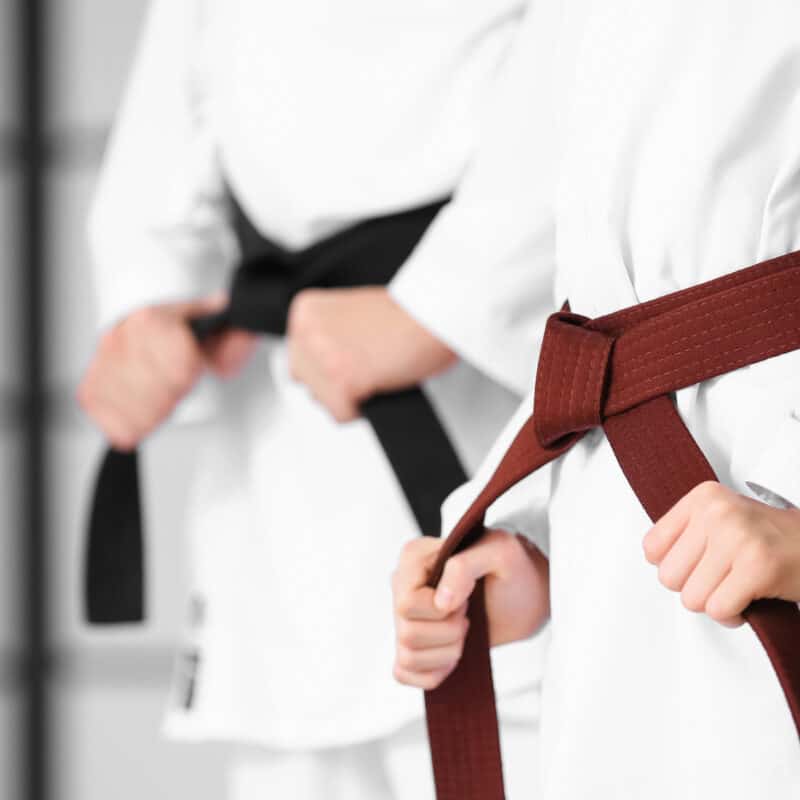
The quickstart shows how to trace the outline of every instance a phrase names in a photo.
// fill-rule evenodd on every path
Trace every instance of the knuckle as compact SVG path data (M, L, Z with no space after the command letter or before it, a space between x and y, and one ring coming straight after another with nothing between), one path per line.
M756 537L750 539L745 545L742 551L742 566L756 586L760 588L771 585L779 577L782 570L782 564L777 551L767 539L762 537Z
M411 602L409 596L406 594L396 598L395 607L398 618L403 619L408 619L410 616L412 608Z
M690 492L694 499L703 505L706 505L719 499L725 493L721 486L718 482L709 480L701 483Z
M414 560L422 540L418 539L413 539L404 543L401 548L401 558L409 560Z
M422 676L419 682L420 687L427 691L435 689L443 682L445 676L435 673L430 673Z
M709 494L702 497L701 511L706 525L722 526L730 519L730 506L726 498L717 494ZM710 533L720 528L710 527Z
M741 547L740 555L742 566L749 570L756 571L760 573L773 566L774 556L773 551L769 544L764 538L757 536L748 536Z
M323 373L328 381L334 386L346 397L350 396L351 371L349 367L348 360L341 351L328 346L320 340L318 340L317 348L320 353L320 363Z
M676 571L668 564L662 563L658 570L658 578L662 585L671 590L676 591L682 587Z
M697 592L684 590L681 594L681 601L684 607L688 610L695 613L699 613L705 611L705 600Z
M393 676L396 681L401 684L406 685L414 685L408 678L406 673L396 662L393 668Z
M741 533L743 517L740 509L728 497L713 500L708 507L708 518L714 526L708 535L718 539L728 539Z
M655 538L648 536L643 540L643 550L646 560L650 563L656 565L659 560L659 550L658 543Z
M316 318L317 298L317 292L314 290L303 290L295 296L290 305L288 321L288 327L291 332L303 335L313 330Z
M409 621L402 619L397 623L397 641L399 646L407 649L411 648L415 645L416 639L414 627Z
M731 618L735 615L735 611L728 607L728 604L718 601L710 600L705 609L706 614L715 622L722 623Z
M402 668L409 671L414 669L417 665L417 654L411 649L405 646L401 645L397 647L396 663Z

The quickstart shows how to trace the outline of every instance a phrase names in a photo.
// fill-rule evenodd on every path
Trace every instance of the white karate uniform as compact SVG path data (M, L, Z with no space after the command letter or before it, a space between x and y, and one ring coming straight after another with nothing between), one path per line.
M529 71L540 78L525 100L542 124L526 148L517 148L513 168L535 182L538 195L526 209L544 244L527 268L556 267L554 310L568 298L574 312L596 317L800 248L800 5L794 0L706 0L603 0L541 0L530 20ZM679 596L661 586L640 545L651 524L627 483L602 431L593 431L556 464L516 487L490 509L488 522L526 533L551 557L551 639L544 679L541 799L686 800L788 800L800 797L800 745L786 702L767 657L749 626L731 631L683 608ZM723 483L747 494L749 485L762 487L800 506L800 354L796 351L678 392L677 407ZM449 501L461 508L475 494L532 408L528 397L474 480ZM484 203L480 245L506 211ZM498 170L474 185L476 207L504 177ZM549 509L534 499L551 485Z
M158 0L152 7L132 77L99 182L90 227L102 325L108 325L140 306L197 296L224 285L237 256L227 217L226 183L262 233L289 248L304 247L359 220L428 203L452 193L466 177L491 108L504 103L507 57L527 8L522 0L410 0L379 4L366 0L260 3L253 0ZM417 528L371 430L364 421L337 426L289 376L283 340L267 337L241 378L226 384L205 382L176 416L205 421L207 434L198 452L186 523L191 541L193 612L185 647L198 658L191 708L182 708L186 666L181 667L166 725L170 735L186 739L219 739L262 747L261 784L277 783L289 763L328 763L336 752L369 771L372 767L356 754L387 746L410 730L419 738L417 775L427 775L421 693L391 678L394 645L389 578L402 545ZM397 280L397 298L411 314L435 300L438 330L466 360L424 386L470 472L474 468L529 384L552 275L526 270L533 242L519 226L523 239L505 242L507 257L494 293L476 292L467 302L459 286L432 298L428 282L438 262ZM542 643L538 640L498 650L495 665L500 695L526 698L506 737L535 750ZM512 177L497 199L523 209L528 185ZM441 216L429 231L440 247L464 237ZM484 325L481 356L470 360ZM487 302L493 304L497 318L482 319ZM495 343L489 360L484 355L487 341ZM533 783L534 755L527 773ZM456 280L470 282L466 269Z

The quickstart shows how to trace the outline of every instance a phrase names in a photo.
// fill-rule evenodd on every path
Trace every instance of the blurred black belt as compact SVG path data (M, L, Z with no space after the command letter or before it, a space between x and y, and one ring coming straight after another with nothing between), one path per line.
M263 237L234 203L234 225L241 251L241 262L234 274L228 307L224 311L188 322L198 341L231 328L278 335L286 333L288 310L294 295L309 287L329 288L387 284L402 265L446 200L415 209L368 220L301 251L289 252ZM85 569L86 613L90 623L118 623L143 621L145 610L145 580L143 532L137 451L122 452L109 448L100 466L92 501ZM422 532L438 534L440 523L439 511L442 500L466 479L464 470L428 399L418 387L403 391L374 397L362 403L361 412L370 423Z

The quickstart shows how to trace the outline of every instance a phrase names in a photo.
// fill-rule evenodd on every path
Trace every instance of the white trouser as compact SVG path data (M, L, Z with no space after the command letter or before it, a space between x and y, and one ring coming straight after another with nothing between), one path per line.
M339 748L311 751L281 751L254 747L242 748L233 757L230 771L228 800L434 800L433 780L424 721L416 721L385 738ZM507 800L534 800L537 794L539 727L534 719L506 719L501 720L501 739Z

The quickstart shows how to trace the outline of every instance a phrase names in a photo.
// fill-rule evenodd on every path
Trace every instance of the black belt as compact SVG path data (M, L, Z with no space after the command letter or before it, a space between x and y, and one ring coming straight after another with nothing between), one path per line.
M193 320L188 324L199 341L230 328L281 335L286 332L288 310L293 297L302 289L386 285L404 262L444 203L440 202L416 209L368 220L299 252L289 252L263 237L234 203L234 225L241 249L241 262L234 274L229 306L222 312ZM93 623L135 622L144 619L144 552L137 452L122 452L109 448L102 462L95 486L89 528L85 577L87 619ZM440 526L439 508L444 498L466 479L465 472L429 401L419 387L367 399L361 406L362 415L370 422L422 532L436 534Z

